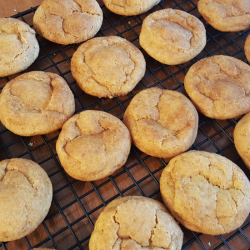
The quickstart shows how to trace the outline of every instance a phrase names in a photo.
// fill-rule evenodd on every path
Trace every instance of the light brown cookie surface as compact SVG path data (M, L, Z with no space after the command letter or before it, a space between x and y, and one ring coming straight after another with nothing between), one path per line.
M171 9L165 9L154 12L146 17L143 22L139 40L142 47L149 55L159 62L171 65L177 65L189 61L202 51L206 44L206 33L204 25L198 18L183 11Z
M19 20L12 18L0 18L0 77L11 75L22 71L28 68L35 60L38 56L39 52L39 46L35 34L35 30L31 29L29 25Z
M117 118L110 114L100 111L95 111L92 110L88 111L84 111L74 116L65 123L59 136L56 146L56 150L62 165L67 173L74 178L85 181L97 180L108 176L124 165L130 152L131 142L129 131L123 123Z
M250 35L248 35L246 41L245 42L244 49L246 57L249 63L250 61Z
M66 82L63 78L56 74L47 72L35 71L26 73L19 76L7 83L5 87L4 87L0 96L0 119L4 126L14 133L19 135L28 136L50 133L62 127L63 123L73 115L75 108L74 96Z
M108 37L101 37L92 39L86 42L79 47L72 57L71 66L72 75L76 80L78 85L88 94L99 97L107 97L112 98L116 96L120 96L125 95L132 90L145 74L146 64L145 60L140 50L127 40L116 36L112 36Z
M92 250L120 249L120 250L135 249L142 249L181 250L183 239L183 233L179 226L163 205L159 202L149 198L134 196L125 196L127 197L118 198L108 204L108 205L100 215L95 224L95 228L90 238L89 249Z
M36 229L46 216L50 207L52 199L52 184L47 174L39 165L32 161L20 158L18 159L4 160L0 162L0 221L1 219L0 228L0 241L10 241L19 239L29 234Z
M130 131L134 144L143 152L156 157L169 158L173 157L187 150L193 143L197 135L198 125L198 115L196 110L192 103L182 94L176 91L164 90L157 88L151 88L142 91L133 98L128 107L124 115L123 121Z
M216 56L210 57L201 60L191 66L184 80L185 89L192 101L199 111L208 117L218 119L229 119L237 117L250 111L250 66L240 60L227 56L220 55Z
M160 181L160 190L164 203L175 218L187 228L194 231L214 235L229 233L242 225L250 211L250 182L241 169L235 164L226 158L213 153L198 151L189 151L178 156L172 159L162 173Z
M250 27L250 4L249 0L200 0L198 3L198 9L201 14L206 21L212 26L216 29L221 31L228 32L232 32L244 30Z
M250 113L249 113L243 117L236 125L234 132L234 141L237 151L243 160L246 166L250 169Z
M102 24L103 18L103 14L101 9L99 5L96 0L45 0L39 7L36 11L33 20L34 29L35 29L37 33L50 41L61 44L68 45L66 44L79 43L85 41L95 36L95 35L99 30Z
M122 15L128 16L133 15L138 15L146 12L152 8L160 2L160 0L126 0L128 1L120 0L105 0L103 1L106 7L111 11L117 14Z

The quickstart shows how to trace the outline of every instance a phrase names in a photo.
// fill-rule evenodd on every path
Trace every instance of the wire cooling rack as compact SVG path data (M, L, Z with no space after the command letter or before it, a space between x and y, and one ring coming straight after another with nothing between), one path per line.
M51 208L47 217L35 231L26 237L12 242L0 243L0 250L7 250L31 249L35 247L48 247L62 250L67 249L88 249L89 238L93 230L94 224L103 208L111 201L120 196L133 195L141 195L160 200L159 181L162 170L167 164L167 160L149 156L143 153L133 146L126 165L107 178L92 182L83 182L75 180L66 174L61 166L56 153L55 146L59 131L41 136L27 137L18 136L10 132L0 122L0 160L8 158L20 157L30 159L41 165L47 172L53 184L54 194ZM222 54L232 56L247 62L243 49L245 40L250 30L233 33L222 33L207 25L199 13L196 6L198 0L164 0L150 11L139 16L127 17L120 16L112 13L99 1L104 13L104 19L102 27L97 36L117 35L125 38L140 48L138 40L143 19L151 12L165 8L173 8L183 10L201 19L205 25L207 32L207 44L205 48L195 59L182 65L170 66L163 65L150 57L142 50L147 62L146 74L134 90L126 96L112 99L100 99L85 94L77 85L71 74L70 67L70 60L78 45L63 46L50 42L39 36L40 52L39 56L35 62L27 71L38 70L52 72L59 74L66 80L75 96L76 108L76 113L87 109L106 111L122 119L125 110L134 95L143 89L155 86L178 91L185 93L183 84L185 75L192 64L205 57L218 54ZM233 141L233 131L238 119L225 120L221 121L211 119L199 114L199 127L197 139L191 149L214 152L225 156L240 166L249 178L250 172L245 166L236 151ZM250 249L250 216L242 226L242 227L229 234L221 236L211 236L193 232L182 227L184 234L184 243L182 249L188 250L209 249L224 249L243 250ZM37 6L12 17L25 21L32 27L32 19ZM0 78L0 92L7 82L18 75Z

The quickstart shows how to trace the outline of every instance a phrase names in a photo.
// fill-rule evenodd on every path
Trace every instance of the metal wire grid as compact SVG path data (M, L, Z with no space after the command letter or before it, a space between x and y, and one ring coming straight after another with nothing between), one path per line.
M47 217L34 233L18 241L0 244L0 249L31 249L35 247L53 247L57 249L88 249L88 243L95 221L106 204L119 196L135 194L159 199L159 179L161 172L167 163L164 159L156 158L146 155L133 146L127 163L123 168L107 178L98 181L86 183L74 180L65 173L58 160L55 149L55 144L59 131L46 135L31 137L23 137L15 135L0 125L0 160L16 157L28 158L40 164L47 172L52 181L54 189L52 207ZM139 90L155 86L184 92L183 79L190 66L199 59L216 54L226 54L246 61L243 49L244 42L250 30L239 33L222 33L205 24L207 31L207 46L195 59L182 65L174 66L167 66L157 62L144 53L147 63L147 68L145 76L135 89L125 97L121 97L110 100L100 99L86 95L76 84L70 72L70 60L78 45L63 46L52 43L38 36L40 47L40 54L37 60L28 70L40 70L54 72L62 76L68 83L75 96L76 104L76 113L88 109L104 110L121 118L130 101ZM232 135L234 127L238 120L233 120L220 121L207 118L200 114L198 137L191 149L196 149L219 153L232 160L242 167L249 178L249 173L235 150ZM236 243L241 243L244 249L250 249L250 226L249 217L242 227L228 235L220 236L211 236L195 233L183 228L185 235L183 249L239 249ZM124 17L116 15L110 12L101 4L104 14L104 22L98 36L111 35L117 35L125 38L138 46L138 39L142 22L148 13L133 17ZM184 10L198 17L203 21L197 10L197 0L164 0L149 12L168 7ZM12 17L25 21L32 26L32 18L36 8L32 8ZM0 91L4 86L11 79L7 77L0 79Z

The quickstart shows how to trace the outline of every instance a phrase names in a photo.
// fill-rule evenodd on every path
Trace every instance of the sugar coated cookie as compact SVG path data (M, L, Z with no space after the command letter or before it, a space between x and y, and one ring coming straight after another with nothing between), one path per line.
M250 111L250 66L243 62L235 58L223 55L214 56L205 58L192 65L185 77L184 82L185 88L187 93L199 111L208 117L218 119L229 119L237 117Z
M123 123L117 118L110 114L100 111L91 111L84 111L74 116L65 123L59 136L56 146L57 152L62 165L67 173L74 178L83 181L88 181L97 180L108 176L124 165L130 152L131 142L129 131Z
M1 199L0 208L0 241L11 241L22 238L34 231L45 218L51 205L52 199L52 184L47 174L39 165L32 161L19 158L13 159L0 161L0 201Z
M38 34L42 36L48 40L57 43L67 45L67 44L78 43L85 41L95 36L99 30L102 24L103 18L103 14L101 9L99 5L96 0L51 0L45 0L38 8L35 13L33 20L34 28Z
M118 198L111 202L107 206L100 215L95 224L95 228L91 236L89 246L90 250L118 249L122 250L135 249L150 249L173 250L181 250L183 239L183 233L179 226L163 205L159 202L149 198L134 196L125 196L127 197Z
M196 110L192 103L182 94L176 91L164 90L157 88L151 88L142 91L133 98L126 110L123 121L130 131L134 144L142 151L152 156L166 158L171 158L189 149L193 143L197 135L198 125L198 115Z
M188 61L192 59L202 51L206 44L206 33L204 25L198 18L183 11L171 9L164 9L159 11L154 12L146 17L143 22L139 39L141 47L152 57L159 62L170 65L177 65Z
M65 121L69 119L73 115L75 108L74 96L66 82L63 78L56 74L47 72L37 71L26 73L19 76L7 83L5 87L4 87L0 96L0 119L4 126L17 135L30 136L44 134L52 132L61 128Z
M129 16L134 15L138 15L146 12L152 8L160 2L162 0L129 0L123 1L125 0L105 0L103 1L106 7L111 11L117 14L122 15Z
M22 71L28 68L35 60L38 56L39 52L39 46L35 35L35 31L27 24L19 20L12 18L0 18L0 77L11 75Z
M226 158L213 153L198 151L190 151L177 156L170 161L167 167L163 170L160 182L160 189L163 201L174 217L187 228L194 231L212 235L216 235L228 233L241 226L250 213L250 182L242 170L235 164Z
M250 169L250 113L249 113L243 117L237 124L234 131L234 138L235 146L239 154L243 160L246 166Z
M71 63L71 69L73 77L76 79L78 85L88 94L99 97L107 97L112 98L116 96L121 96L125 95L132 90L145 74L146 64L145 60L140 50L127 40L116 36L112 36L108 37L101 37L92 39L81 45L73 55Z
M234 32L244 30L250 27L250 0L200 0L198 3L198 9L201 14L206 21L212 26L216 29L221 31L228 32Z

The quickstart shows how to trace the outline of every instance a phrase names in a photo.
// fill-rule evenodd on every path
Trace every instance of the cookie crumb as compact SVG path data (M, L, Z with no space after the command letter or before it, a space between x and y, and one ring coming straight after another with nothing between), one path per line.
M211 244L212 243L208 242L208 245L211 246Z
M32 147L34 144L35 143L30 142L28 145Z
M16 9L13 10L16 12Z

